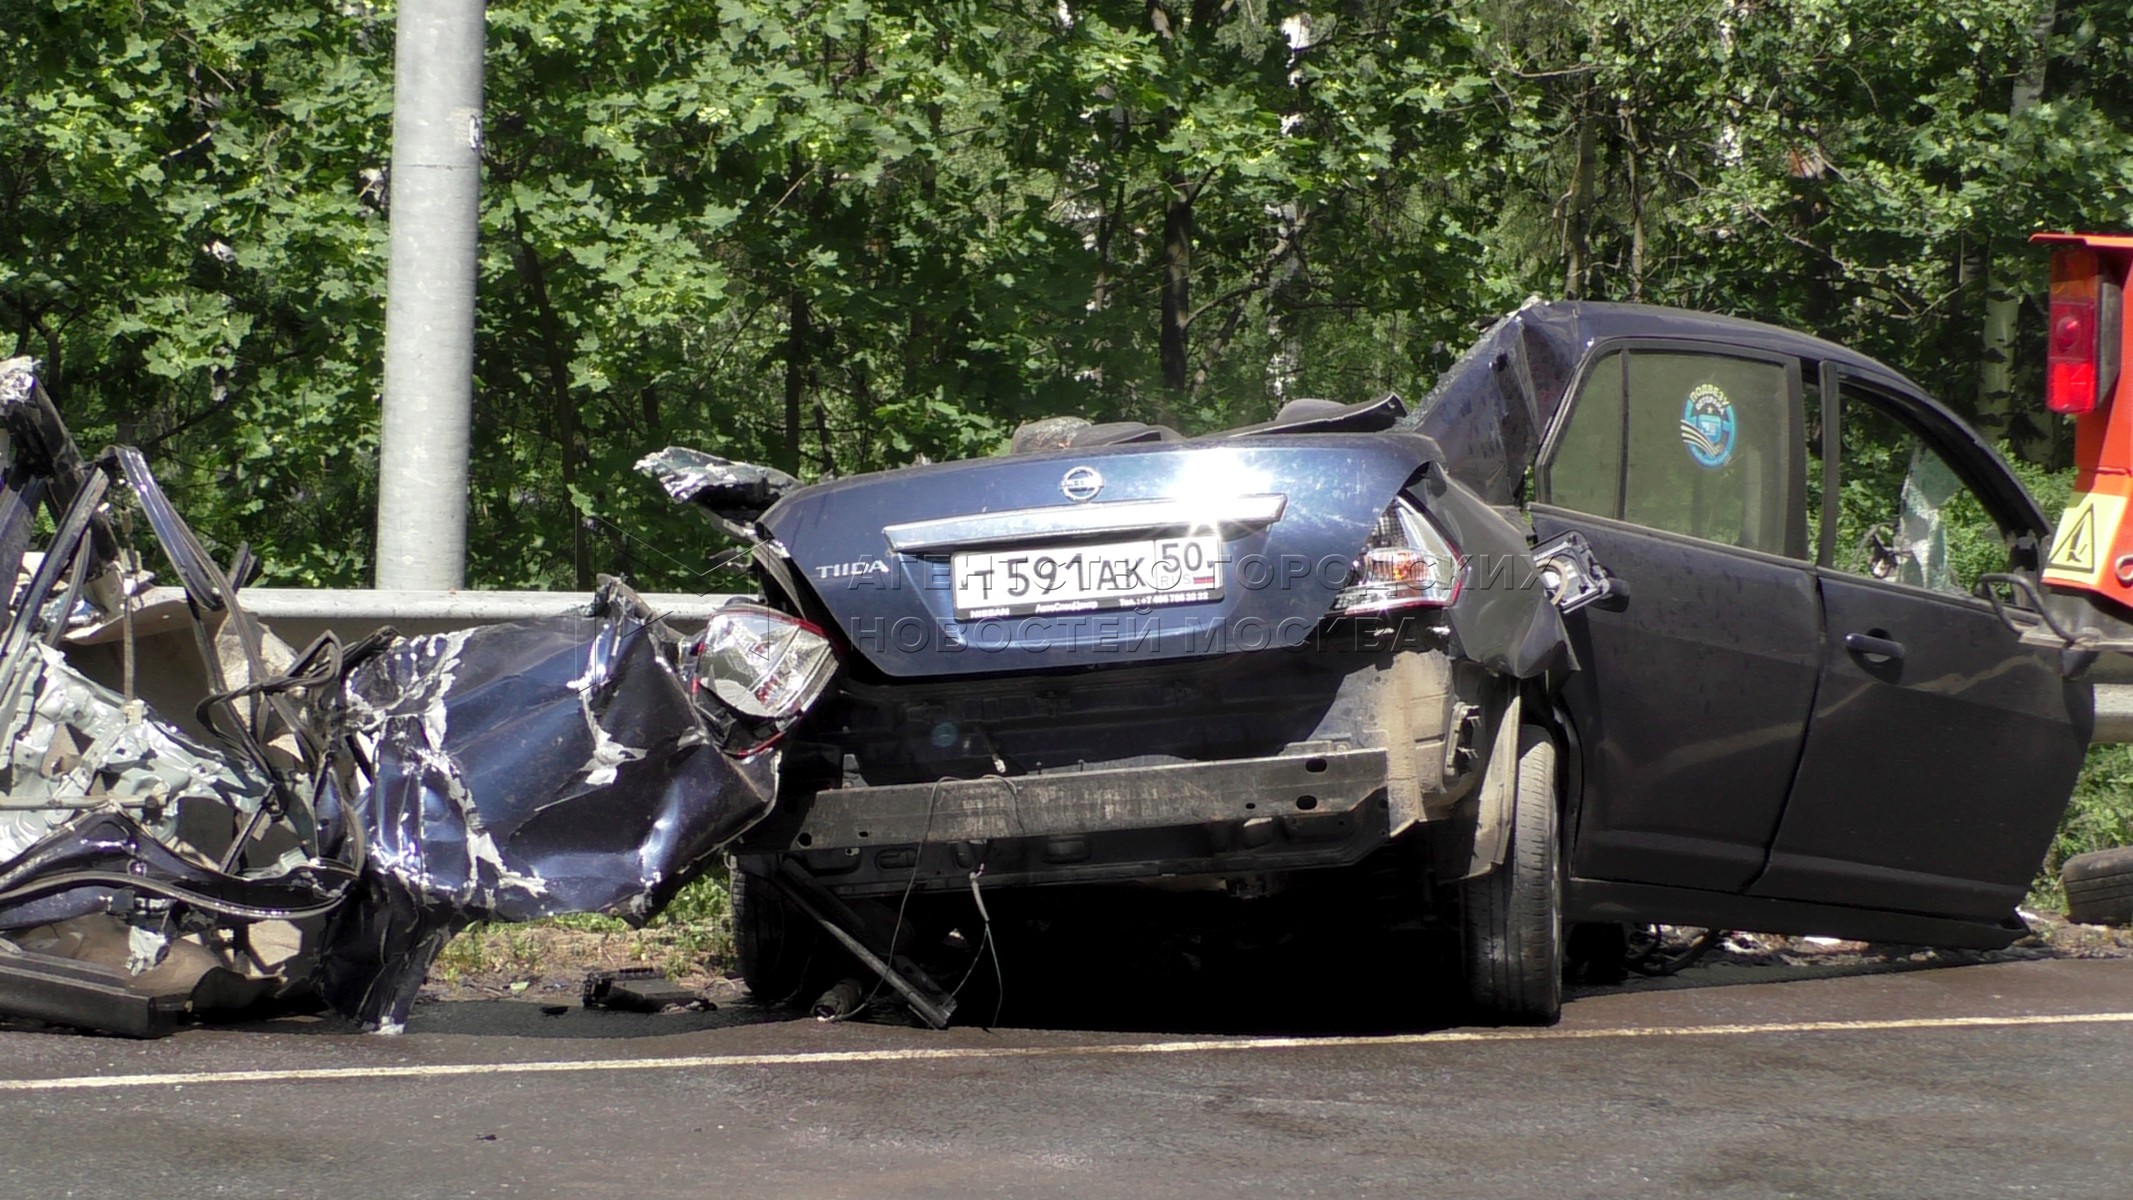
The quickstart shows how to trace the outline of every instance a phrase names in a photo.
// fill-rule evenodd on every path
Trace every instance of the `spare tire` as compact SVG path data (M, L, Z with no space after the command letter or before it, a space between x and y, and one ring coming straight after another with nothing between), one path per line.
M2133 924L2133 845L2085 853L2069 858L2062 867L2061 878L2067 897L2068 916L2073 921L2086 924Z

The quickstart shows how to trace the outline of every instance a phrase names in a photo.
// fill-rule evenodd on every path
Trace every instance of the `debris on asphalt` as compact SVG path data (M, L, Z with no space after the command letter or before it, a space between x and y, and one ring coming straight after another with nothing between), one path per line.
M867 990L859 979L846 978L825 991L813 1004L811 1012L816 1019L827 1022L841 1020L851 1016L864 1005Z
M657 1013L672 1011L715 1011L716 1007L697 990L670 980L657 968L643 967L617 970L593 970L587 973L582 992L583 1008L626 1012Z

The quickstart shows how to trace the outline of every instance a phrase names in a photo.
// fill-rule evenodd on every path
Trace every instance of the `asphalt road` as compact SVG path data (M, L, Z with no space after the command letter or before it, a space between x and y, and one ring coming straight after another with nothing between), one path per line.
M2133 1196L2133 961L2048 960L1593 994L1579 996L1554 1030L1456 1028L1383 1036L1246 1036L959 1028L942 1034L884 1023L817 1024L737 1005L698 1015L542 1014L537 1005L503 1001L424 1006L404 1036L358 1035L328 1020L292 1017L244 1029L192 1030L156 1044L38 1032L0 1032L0 1192L8 1197L535 1196L665 1197L1260 1196L2111 1198Z

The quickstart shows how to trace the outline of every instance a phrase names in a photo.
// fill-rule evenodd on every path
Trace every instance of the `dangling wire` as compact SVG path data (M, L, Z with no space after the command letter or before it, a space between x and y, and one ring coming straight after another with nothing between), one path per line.
M1004 974L999 959L997 941L989 913L980 888L980 881L986 865L982 862L969 873L970 891L982 922L981 940L964 975L951 992L951 997L958 997L974 974L979 964L989 955L994 970L996 985L996 1004L991 1021L985 1026L988 1030L997 1025L1004 1006Z
M885 960L893 969L896 949L904 924L907 907L923 865L925 850L930 843L930 836L941 786L950 780L944 778L936 780L929 792L927 811L916 856L898 905ZM977 878L983 868L981 864L971 875L971 887L981 915L985 921L984 941L979 949L992 942L990 919L978 889ZM862 1011L873 1002L886 982L886 978L878 978L874 986L860 1004L854 1007L853 1014ZM1012 778L996 774L979 777L983 779L994 779L1005 785L1019 805L1019 790ZM996 975L1004 995L1004 980L1001 976L996 943L992 943L992 955ZM993 1020L997 1021L1000 1009L997 1004ZM952 995L963 987L960 982Z

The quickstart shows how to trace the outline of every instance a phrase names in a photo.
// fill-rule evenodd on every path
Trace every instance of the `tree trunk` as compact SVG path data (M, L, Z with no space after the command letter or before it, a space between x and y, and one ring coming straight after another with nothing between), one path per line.
M1792 172L1792 218L1799 243L1810 248L1799 272L1804 291L1803 315L1811 330L1824 336L1835 336L1840 303L1836 264L1828 249L1832 234L1824 227L1829 211L1824 182L1826 167L1816 150L1805 153L1796 152Z
M1597 122L1591 109L1593 93L1588 89L1578 100L1575 109L1575 155L1570 183L1562 204L1565 253L1564 299L1574 299L1584 297L1590 266L1590 227L1594 185L1597 132Z
M1304 342L1297 309L1308 288L1302 253L1302 239L1309 216L1300 200L1281 205L1277 217L1277 244L1269 267L1268 310L1268 334L1274 348L1267 366L1267 388L1277 405L1292 399L1303 369Z
M1191 318L1191 263L1194 235L1194 205L1197 187L1183 171L1173 167L1165 174L1168 197L1163 231L1159 353L1166 403L1159 405L1159 421L1175 425L1176 420L1167 401L1188 395L1191 385L1189 329ZM1163 0L1148 0L1145 11L1148 22L1176 64L1181 31L1195 44L1205 46L1222 7L1222 0L1192 0L1188 15L1175 14ZM1169 135L1178 114L1175 110L1164 110L1155 127L1158 143Z
M2041 406L2016 403L2013 354L2023 285L2017 271L2009 269L2010 260L2019 261L2020 249L2003 237L1987 249L1987 277L1976 411L1978 427L1987 437L2006 441L2016 456L2035 463L2049 463L2054 445L2050 429L2036 414ZM2029 60L2011 88L2009 107L2009 147L2016 154L2031 141L2026 116L2041 101L2046 81L2050 36L2057 21L2056 0L2044 0L2037 9Z
M906 316L906 339L903 351L902 389L906 396L930 392L935 368L941 361L941 348L936 337L933 317L924 304L909 305ZM938 167L932 155L921 156L918 169L920 196L929 211L933 210L938 191ZM929 133L935 145L942 141L944 110L940 103L929 103L925 109ZM944 31L936 45L936 52L944 61L950 51ZM864 425L874 417L871 403L859 407L860 424Z
M829 429L826 404L818 393L813 405L814 430L817 441L817 465L823 479L835 478L837 472Z
M796 474L800 471L804 432L804 405L812 339L811 318L807 297L796 287L790 294L784 389L784 452L781 467Z
M1639 168L1640 152L1633 111L1629 101L1625 99L1619 104L1618 111L1622 129L1622 147L1631 215L1631 242L1628 269L1630 302L1642 302L1642 286L1647 256L1647 229L1644 198Z
M1126 171L1119 170L1117 183L1107 199L1098 219L1095 240L1096 274L1089 305L1090 313L1103 313L1110 305L1112 285L1112 246L1114 233L1126 216Z
M1165 390L1174 395L1183 395L1189 387L1189 342L1191 263L1193 228L1193 199L1189 183L1175 176L1170 182L1174 193L1165 214L1161 295L1160 360Z
M581 422L569 386L570 364L563 328L546 286L545 268L533 246L522 214L514 217L519 238L515 259L535 306L549 386L553 427L561 448L561 479L571 514L571 562L575 589L588 591L595 585L591 549L587 531L587 515L578 509L577 486L586 452Z

